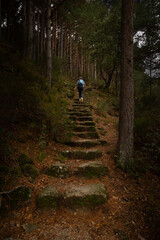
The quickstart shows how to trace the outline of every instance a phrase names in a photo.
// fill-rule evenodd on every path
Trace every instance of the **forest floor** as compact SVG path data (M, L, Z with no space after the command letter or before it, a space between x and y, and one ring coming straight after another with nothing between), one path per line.
M11 238L15 239L36 240L99 240L160 240L160 234L159 224L160 220L160 184L159 177L148 171L138 176L125 173L118 168L115 163L114 158L117 143L118 131L118 113L113 109L103 112L97 108L98 102L104 101L103 96L100 96L98 90L93 90L90 96L90 103L92 107L92 115L96 124L97 132L99 132L101 139L106 140L108 144L105 146L97 146L103 153L101 160L109 169L109 173L99 179L94 179L79 178L74 176L64 179L58 179L41 174L36 179L34 182L29 182L26 177L21 176L15 184L14 180L8 188L13 189L13 184L20 185L25 185L31 187L33 191L30 204L21 208L11 212L5 218L1 220L0 233L0 239ZM104 205L98 206L93 209L72 209L65 207L61 207L57 209L45 210L40 210L35 207L35 198L42 188L53 183L57 189L62 188L71 183L81 185L95 182L99 182L105 185L109 197L107 202ZM34 135L25 142L19 142L12 140L11 143L19 152L27 153L31 158L35 159L35 165L41 172L45 167L55 162L58 150L71 149L75 149L64 145L51 141L45 149L46 155L42 162L37 160L40 150L38 144L38 136ZM26 129L22 128L15 131L15 135L19 138L23 139L26 135L33 135ZM24 224L33 224L34 228L32 231L27 231ZM73 160L67 160L69 165L73 164ZM78 161L74 163L76 168Z

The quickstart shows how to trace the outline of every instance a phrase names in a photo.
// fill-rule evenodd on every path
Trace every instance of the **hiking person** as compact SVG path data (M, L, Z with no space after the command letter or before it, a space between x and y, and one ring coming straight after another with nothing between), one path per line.
M81 78L83 77L79 77L79 81L78 79L76 86L77 84L77 88L79 93L79 101L82 102L83 102L83 97L85 84L84 80Z

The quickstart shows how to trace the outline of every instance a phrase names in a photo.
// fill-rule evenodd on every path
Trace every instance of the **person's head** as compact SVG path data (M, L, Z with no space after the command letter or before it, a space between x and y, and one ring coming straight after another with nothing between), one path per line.
M80 79L82 79L81 75L79 78Z

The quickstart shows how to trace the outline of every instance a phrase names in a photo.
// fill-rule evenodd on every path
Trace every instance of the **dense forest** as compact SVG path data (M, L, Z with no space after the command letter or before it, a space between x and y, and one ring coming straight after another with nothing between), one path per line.
M65 150L66 144L74 141L75 129L80 129L73 120L78 118L71 108L74 101L79 97L75 87L78 79L81 75L87 85L84 95L84 106L90 103L93 119L96 115L93 125L99 125L103 118L104 126L97 127L103 141L109 141L113 148L108 150L105 144L103 152L107 152L112 161L111 169L114 165L120 180L127 173L127 181L141 181L149 176L159 187L160 167L160 73L159 67L160 53L160 22L159 18L160 4L158 0L38 0L0 0L0 116L0 189L0 215L3 219L10 209L8 200L3 202L3 194L20 185L35 184L34 188L39 185L23 173L24 169L21 164L21 159L30 165L30 160L25 160L32 158L40 174L49 163L51 154L57 154L59 150ZM160 215L157 209L159 205L158 200L160 196L156 191L151 196L155 213L145 213L147 216L142 225L149 221L147 230L141 226L144 234L134 235L127 228L128 234L124 235L118 231L118 237L112 238L109 234L110 239L138 239L142 240L149 239L158 240L159 229L158 224ZM108 239L98 236L90 238L65 238L61 237L56 239ZM60 162L66 161L66 156L53 156ZM80 113L86 110L76 105L76 110ZM105 126L108 136L115 136L111 139L105 138ZM87 139L91 139L92 131ZM144 185L149 183L144 181ZM5 227L0 230L4 231ZM140 229L136 230L140 233Z

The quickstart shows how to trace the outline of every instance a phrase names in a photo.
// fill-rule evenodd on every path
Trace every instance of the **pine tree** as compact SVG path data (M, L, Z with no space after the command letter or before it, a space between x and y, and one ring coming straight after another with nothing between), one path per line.
M134 92L133 69L133 0L127 1L129 0L122 0L122 22L121 26L122 32L122 43L121 72L121 82L120 105L120 109L119 130L118 153L118 162L123 169L128 169L132 163L133 159L133 142L134 138L133 134L134 126Z

